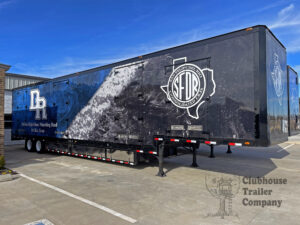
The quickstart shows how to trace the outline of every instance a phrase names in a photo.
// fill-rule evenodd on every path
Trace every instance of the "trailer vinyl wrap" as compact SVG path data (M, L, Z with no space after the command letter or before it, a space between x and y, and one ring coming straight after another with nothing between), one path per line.
M176 47L78 73L56 78L52 80L13 90L12 136L16 138L37 137L81 140L97 142L105 142L146 146L153 146L153 137L158 136L168 137L199 138L214 140L219 144L226 144L231 141L238 142L246 141L255 146L267 146L287 139L287 102L286 53L284 47L265 26L256 26L250 29L242 30Z
M294 135L300 133L299 111L299 90L298 79L298 75L289 65L287 68L287 77L289 85L288 86L288 91L289 95L288 97L289 121L289 135Z
M268 30L266 30L266 60L267 94L267 101L268 123L268 131L269 139L270 143L275 143L282 142L287 140L288 132L288 89L287 91L288 84L287 80L286 59L286 51L282 46Z

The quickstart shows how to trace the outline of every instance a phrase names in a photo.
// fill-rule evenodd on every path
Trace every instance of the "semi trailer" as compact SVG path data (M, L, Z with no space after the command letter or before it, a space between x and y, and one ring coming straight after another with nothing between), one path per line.
M245 29L163 50L107 65L76 73L16 89L13 91L12 138L25 140L25 147L28 151L51 152L90 159L133 165L155 158L159 161L159 176L164 176L163 165L163 157L175 155L186 149L194 153L192 166L196 166L196 150L200 144L210 145L210 157L214 157L214 145L228 145L227 152L231 152L230 146L267 146L286 141L288 137L288 103L286 50L283 45L266 26L259 25Z

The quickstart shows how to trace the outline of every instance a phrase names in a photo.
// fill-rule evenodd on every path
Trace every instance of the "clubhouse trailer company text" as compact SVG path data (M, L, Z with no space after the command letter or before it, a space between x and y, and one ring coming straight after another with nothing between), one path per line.
M245 206L252 206L265 208L263 207L268 206L274 206L281 207L283 200L275 199L266 199L274 194L272 189L268 188L265 187L268 185L286 185L287 183L287 179L285 178L266 178L264 177L260 178L244 177L241 182L245 185L253 185L258 186L260 187L250 188L246 187L242 188L242 195L247 196L242 199L242 204ZM259 199L251 199L253 198L260 197L260 196L265 198Z

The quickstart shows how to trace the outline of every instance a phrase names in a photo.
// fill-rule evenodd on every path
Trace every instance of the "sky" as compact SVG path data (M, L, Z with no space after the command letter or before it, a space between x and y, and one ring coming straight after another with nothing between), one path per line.
M242 1L208 0L204 1L198 0L104 0L0 0L0 63L11 65L10 72L51 78L76 72L152 52L174 46L210 37L259 24L267 25L287 48L288 63L300 74L300 0L263 0Z

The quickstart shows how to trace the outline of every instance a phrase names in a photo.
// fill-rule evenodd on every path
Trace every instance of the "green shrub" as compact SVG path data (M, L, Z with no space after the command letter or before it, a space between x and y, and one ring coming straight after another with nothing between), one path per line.
M5 161L4 156L0 156L0 169L3 169L5 165Z

